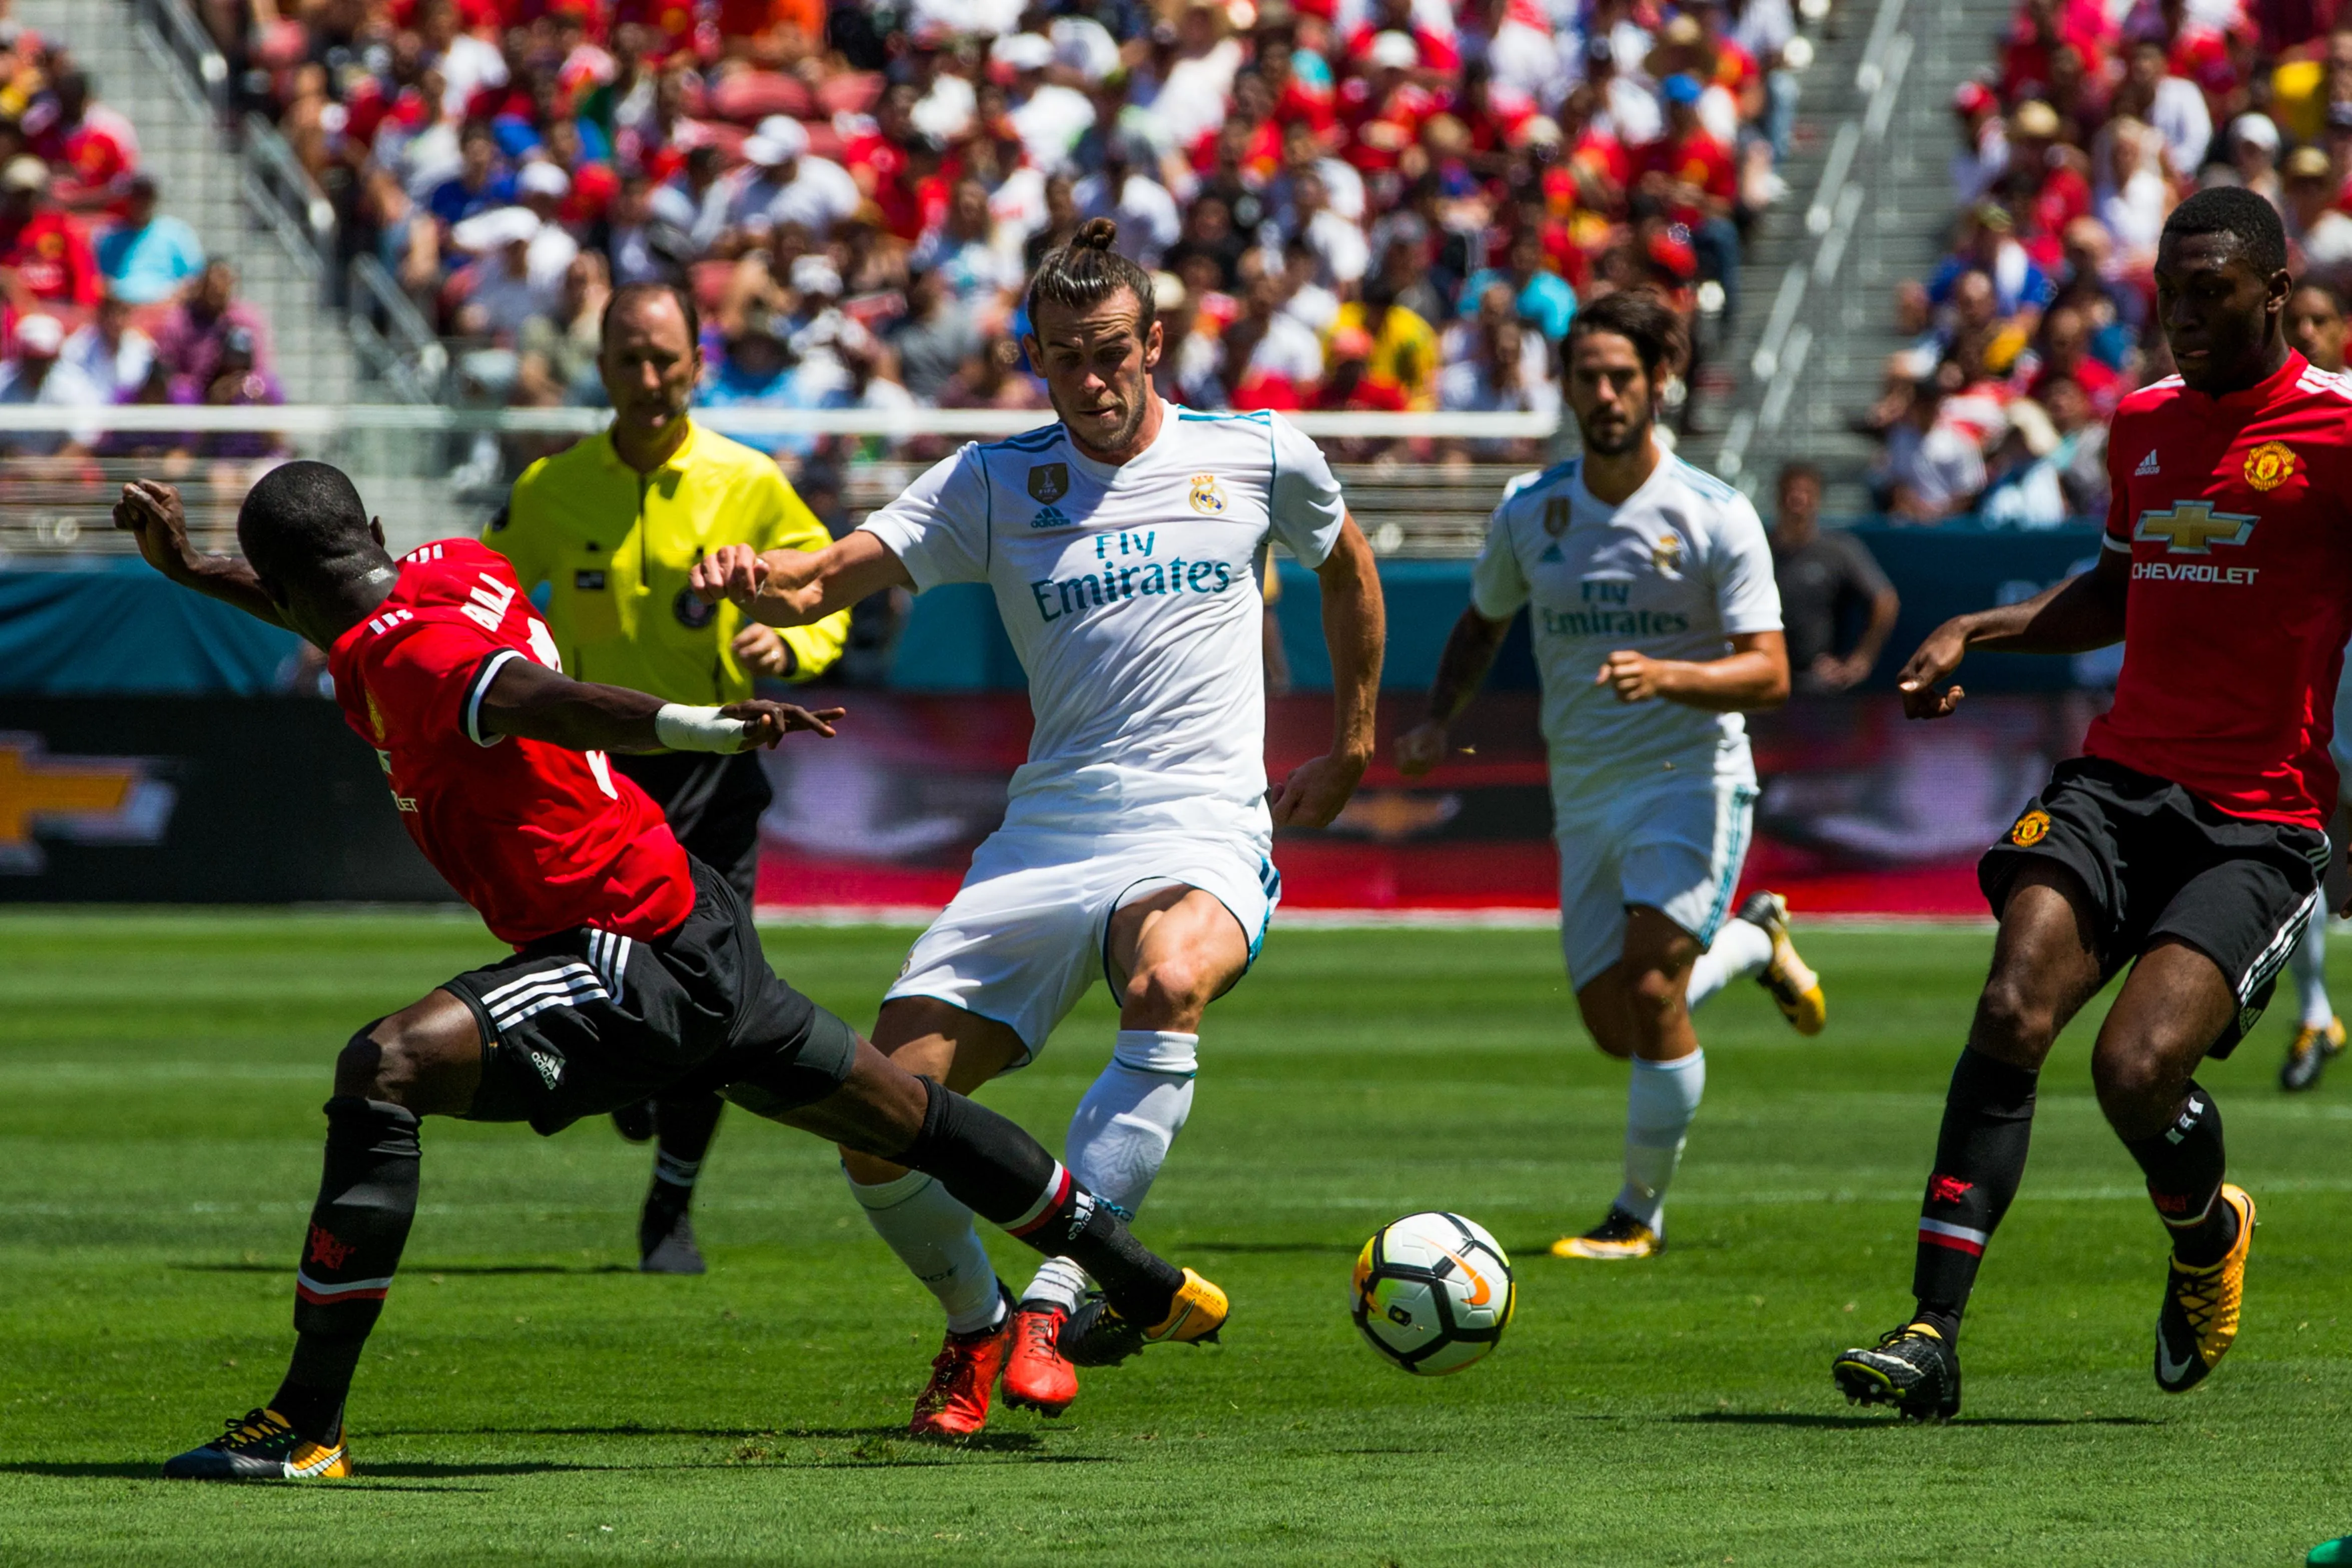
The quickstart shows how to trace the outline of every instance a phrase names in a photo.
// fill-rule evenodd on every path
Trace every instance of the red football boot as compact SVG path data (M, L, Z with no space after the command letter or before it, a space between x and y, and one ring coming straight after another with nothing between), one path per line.
M1078 1390L1075 1366L1059 1353L1058 1339L1067 1315L1060 1307L1047 1306L1020 1308L1012 1320L1011 1349L1003 1371L1003 1390L1007 1406L1031 1409L1049 1418L1058 1416L1076 1399Z
M934 1362L931 1380L917 1400L908 1429L912 1437L956 1441L983 1430L989 1416L992 1389L1004 1365L1013 1338L1011 1317L995 1327L968 1334L948 1333Z

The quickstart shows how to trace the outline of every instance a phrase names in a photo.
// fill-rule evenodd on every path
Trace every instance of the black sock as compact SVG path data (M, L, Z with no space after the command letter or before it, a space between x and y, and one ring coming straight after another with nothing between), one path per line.
M273 1406L306 1437L321 1441L331 1438L362 1347L379 1315L415 1213L421 1159L417 1117L399 1105L339 1095L324 1106L329 1124L321 1184L298 1273L294 1322L299 1338L289 1371Z
M2038 1074L1968 1048L1962 1053L1951 1078L1935 1163L1923 1204L1916 1251L1914 1289L1919 1314L1954 1342L1985 1248L2018 1189L2028 1154Z
M648 1202L674 1212L682 1211L690 1205L694 1188L726 1102L718 1093L689 1090L660 1097L653 1102L657 1141L655 1177Z
M1183 1272L1141 1246L1109 1205L1099 1203L1033 1138L1008 1119L926 1079L929 1100L923 1126L913 1145L893 1158L934 1177L958 1200L1047 1256L1069 1256L1097 1281L1112 1308L1129 1322L1151 1326L1168 1318Z
M2212 1098L2191 1079L2176 1119L2160 1133L2124 1144L2145 1173L2148 1193L2172 1237L2174 1255L2184 1264L2200 1268L2219 1261L2237 1240L2237 1218L2233 1207L2220 1201L2220 1189L2226 1167L2221 1120Z

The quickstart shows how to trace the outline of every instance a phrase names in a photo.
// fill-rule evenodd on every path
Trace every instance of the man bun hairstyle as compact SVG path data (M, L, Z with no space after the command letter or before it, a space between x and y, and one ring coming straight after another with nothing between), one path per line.
M258 573L280 580L341 579L382 563L386 556L373 539L365 506L349 476L330 464L308 460L284 463L257 482L241 505L236 524L241 550Z
M2166 222L2161 235L2168 239L2210 234L2227 235L2256 271L2266 277L2287 267L2287 241L2280 215L2266 198L2242 186L2214 186L2196 192L2179 204Z
M1664 373L1680 369L1687 347L1680 316L1660 298L1645 288L1612 293L1579 310L1571 320L1563 344L1571 350L1578 338L1603 333L1622 337L1630 342L1654 387Z
M1034 329L1041 305L1050 304L1072 311L1088 310L1123 291L1131 294L1139 304L1137 336L1143 339L1153 321L1155 291L1150 278L1139 265L1115 250L1118 226L1114 220L1099 216L1082 223L1069 243L1047 254L1031 279L1024 305Z

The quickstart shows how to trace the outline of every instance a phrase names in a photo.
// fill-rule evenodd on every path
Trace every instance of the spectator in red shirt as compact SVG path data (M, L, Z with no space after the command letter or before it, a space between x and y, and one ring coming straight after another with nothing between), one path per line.
M0 172L0 283L20 308L31 303L94 307L100 294L100 276L90 244L78 221L55 208L48 199L50 172L41 159L26 153L11 160Z
M1343 50L1350 60L1360 62L1369 59L1374 66L1384 67L1389 63L1380 54L1381 35L1395 33L1413 47L1414 57L1405 69L1449 76L1460 70L1460 54L1452 37L1434 32L1422 25L1412 0L1377 0L1372 15L1349 35Z
M2092 355L2089 325L2079 309L2063 305L2052 309L2042 322L2042 340L2031 375L2024 382L2025 394L2037 401L2045 401L2052 382L2061 378L2073 382L2087 397L2100 420L2111 418L2127 388L2119 372Z
M2053 146L2061 130L2057 116L2048 104L2035 100L2021 104L2011 117L2009 138L2011 152L2010 166L1995 186L2001 204L2018 220L2018 235L2029 256L2047 271L2054 268L2063 256L2063 235L2069 222L2092 214L2092 191L2088 181L2068 154Z
M1711 275L1724 290L1723 319L1727 323L1736 318L1738 299L1739 237L1732 218L1738 185L1731 153L1700 124L1697 107L1704 88L1694 76L1676 72L1660 84L1666 114L1666 134L1650 151L1639 189L1661 204L1670 221L1688 232L1688 243L1704 274Z
M90 101L90 83L84 72L68 71L56 78L49 103L38 105L26 117L35 152L67 172L57 179L51 193L60 204L74 211L119 203L140 163L140 151L134 129L119 112Z

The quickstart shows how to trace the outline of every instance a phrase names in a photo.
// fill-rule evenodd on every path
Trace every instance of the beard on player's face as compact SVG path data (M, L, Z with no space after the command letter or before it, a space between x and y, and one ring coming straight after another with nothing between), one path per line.
M1080 315L1054 310L1042 320L1029 344L1033 359L1043 366L1053 410L1084 447L1094 453L1123 459L1133 446L1149 411L1153 339L1158 327L1139 325L1135 303L1122 293Z

